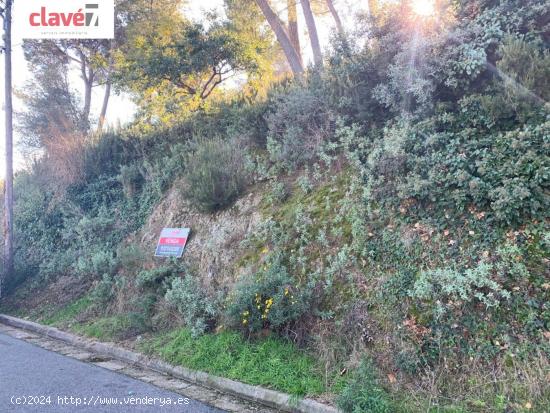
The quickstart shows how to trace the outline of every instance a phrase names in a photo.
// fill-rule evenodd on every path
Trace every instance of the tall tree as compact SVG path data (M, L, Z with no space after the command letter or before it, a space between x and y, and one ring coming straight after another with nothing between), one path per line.
M103 100L101 110L99 117L98 127L98 131L102 132L105 121L112 88L112 80L114 69L114 59L113 54L114 44L114 40L110 40L106 54L106 59L105 66L103 70L104 86L105 87Z
M26 106L26 110L18 115L18 126L21 132L21 143L24 149L32 153L38 149L43 150L48 154L52 148L58 147L57 141L66 140L72 136L83 136L87 131L82 118L81 103L77 96L71 91L67 67L52 59L52 64L34 71L33 78L18 94Z
M246 82L238 93L247 98L260 95L265 96L272 81L277 75L277 71L285 57L275 41L272 30L265 30L265 17L255 3L248 0L224 0L225 6L225 14L229 22L228 29L228 34L239 44L241 49L255 62L255 70L246 72Z
M338 12L334 5L334 4L333 0L326 0L327 5L335 21L336 26L339 33L343 33L344 31L342 23Z
M317 30L314 16L311 7L310 0L301 0L302 7L304 16L308 30L310 40L312 48L315 66L320 67L323 65L323 58Z
M90 123L90 114L92 103L92 91L95 86L106 84L109 78L108 65L103 62L107 61L110 54L110 41L106 40L86 40L62 39L60 40L26 40L23 45L26 59L31 63L33 72L42 71L44 67L56 63L51 59L55 59L61 64L67 66L73 66L78 69L83 83L83 87L81 93L83 97L81 110L82 124L88 130Z
M267 0L255 0L265 17L270 26L275 34L278 41L281 46L293 73L296 75L301 75L304 69L299 56L291 41L289 36L277 14L271 8Z
M0 296L1 298L3 280L5 276L11 276L14 270L13 243L13 123L12 88L12 66L11 55L12 51L11 38L12 8L12 0L5 0L3 13L4 33L5 84L5 159L6 165L4 190L4 271L0 275Z
M299 33L298 19L297 12L297 0L287 0L287 9L288 29L289 37L292 44L300 60L300 63L303 65L300 42Z
M116 62L117 84L132 93L140 106L142 119L169 123L186 113L205 107L211 98L216 95L220 85L236 75L253 73L261 67L263 63L258 61L258 48L264 47L259 43L252 44L235 30L230 21L213 19L208 26L190 22L179 13L165 15L150 24L139 25L128 31L128 41L117 53Z

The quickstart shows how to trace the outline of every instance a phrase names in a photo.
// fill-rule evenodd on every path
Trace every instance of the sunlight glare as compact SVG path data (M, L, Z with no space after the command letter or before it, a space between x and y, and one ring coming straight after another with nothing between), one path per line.
M435 13L435 0L412 0L412 9L417 15L425 17L433 16Z

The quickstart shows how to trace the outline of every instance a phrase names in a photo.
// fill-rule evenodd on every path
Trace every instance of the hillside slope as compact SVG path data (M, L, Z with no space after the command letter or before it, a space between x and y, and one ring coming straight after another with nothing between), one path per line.
M446 18L423 25L412 37L410 15L401 12L406 3L389 3L365 23L369 40L353 43L354 37L335 39L323 70L312 70L301 78L274 84L265 97L226 98L167 125L144 120L89 141L69 165L80 173L69 176L46 156L16 178L16 270L7 281L9 294L1 309L104 340L116 340L185 366L337 404L346 412L546 412L550 403L550 96L548 8L544 1L458 2L444 11ZM152 258L159 231L166 226L190 226L192 234L182 260Z

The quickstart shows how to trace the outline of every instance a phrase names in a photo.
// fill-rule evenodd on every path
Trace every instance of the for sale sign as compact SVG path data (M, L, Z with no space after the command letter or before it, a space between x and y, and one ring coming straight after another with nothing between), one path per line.
M155 257L175 257L180 258L182 255L190 232L190 228L164 228L161 233L160 238L155 253Z

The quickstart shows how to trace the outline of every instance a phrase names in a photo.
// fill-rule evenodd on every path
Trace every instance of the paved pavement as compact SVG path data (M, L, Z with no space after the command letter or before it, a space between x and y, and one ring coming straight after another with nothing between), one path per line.
M172 392L116 372L116 363L103 361L105 368L101 367L101 359L95 365L78 360L78 354L74 354L70 357L55 353L4 333L0 332L0 412L27 413L84 413L165 412L220 413L224 411L185 397L185 388L195 387L185 383L180 385L181 393Z

